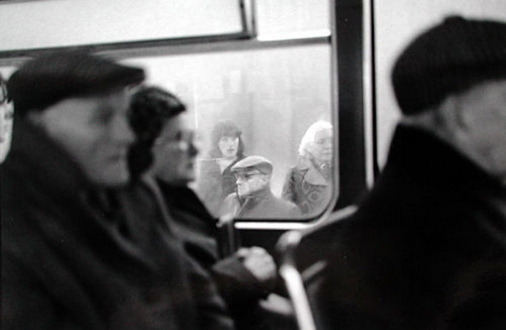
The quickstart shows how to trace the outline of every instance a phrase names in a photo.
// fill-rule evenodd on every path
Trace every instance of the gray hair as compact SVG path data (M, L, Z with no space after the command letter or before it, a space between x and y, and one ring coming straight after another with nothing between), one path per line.
M332 129L333 127L331 123L323 120L319 120L312 124L306 131L304 135L301 140L298 150L300 157L308 157L308 145L314 141L317 133L326 129Z

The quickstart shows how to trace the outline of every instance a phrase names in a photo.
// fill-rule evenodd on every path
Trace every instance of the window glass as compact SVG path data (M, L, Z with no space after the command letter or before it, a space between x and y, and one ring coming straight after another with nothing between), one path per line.
M227 179L213 185L206 185L207 172L206 165L214 161L220 175L227 164L222 149L219 157L213 154L212 129L224 120L230 120L239 128L245 156L258 155L266 158L273 164L273 172L269 174L268 184L273 195L282 201L290 200L297 205L299 212L282 214L267 210L263 215L250 215L243 218L289 219L297 217L310 218L324 211L332 195L339 190L334 184L339 178L330 178L339 171L332 168L335 146L331 137L333 130L324 127L332 122L332 75L330 42L320 39L306 41L262 43L261 36L270 36L274 39L297 39L301 37L329 35L329 0L257 0L256 5L256 24L259 34L258 40L231 41L217 48L212 44L195 45L191 47L172 45L145 52L141 47L126 55L125 63L146 68L148 79L146 83L161 86L176 94L187 104L189 116L199 138L200 152L198 166L198 177L193 186L202 198L206 189L220 198L221 203L228 193L221 196L231 185L233 194L239 181L260 184L264 176L258 173L241 173L237 177L227 172ZM164 38L241 32L238 0L194 1L179 0L175 1L149 0L142 2L131 0L116 0L106 1L45 0L1 3L0 24L10 33L1 35L0 51L129 41L142 41ZM204 199L206 204L216 216L223 215L220 204ZM16 29L20 17L31 17L33 22ZM109 50L113 58L116 50ZM12 68L5 68L7 76Z
M207 172L202 170L208 160L217 157L210 154L212 148L211 131L216 124L223 120L232 120L242 132L246 156L257 155L265 157L272 162L274 169L270 182L271 190L275 196L280 197L290 169L298 163L298 149L304 134L310 125L319 120L331 121L331 90L330 45L322 44L255 50L248 50L233 52L221 52L178 56L135 58L124 61L147 69L148 83L162 86L178 95L187 105L195 127L200 135L200 175L195 186L199 187ZM306 215L320 213L327 205L327 199L323 204L315 209L307 210ZM328 184L316 173L310 173L314 184ZM316 137L322 141L313 141L316 148L324 145L328 140L323 135ZM319 191L305 191L310 199L318 198ZM214 202L206 200L210 209L220 213ZM218 187L212 186L213 193L218 192ZM206 187L200 187L199 192L204 191ZM327 186L329 193L333 189Z
M258 0L255 2L256 8L257 31L260 38L266 38L281 34L289 36L317 34L319 35L323 34L330 35L329 0Z
M240 9L238 0L191 0L140 0L46 0L44 1L25 1L0 3L0 50L13 50L110 43L210 35L242 32Z

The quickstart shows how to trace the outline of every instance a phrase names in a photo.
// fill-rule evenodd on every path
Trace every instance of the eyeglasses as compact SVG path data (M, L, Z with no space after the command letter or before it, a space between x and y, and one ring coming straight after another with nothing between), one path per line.
M195 132L191 130L183 130L185 131L181 131L175 136L177 137L169 138L160 138L155 141L154 145L157 146L167 146L182 145L189 146L194 143L195 143L196 139Z
M236 180L248 181L253 177L257 175L264 175L264 173L258 172L250 172L248 173L234 173Z

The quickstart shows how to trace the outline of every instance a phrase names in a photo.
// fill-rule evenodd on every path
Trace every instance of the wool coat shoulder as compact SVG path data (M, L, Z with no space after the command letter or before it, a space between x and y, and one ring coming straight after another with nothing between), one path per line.
M185 257L181 246L173 237L159 211L142 200L149 200L142 188L129 193L125 196L104 194L88 183L78 165L59 147L36 128L20 120L15 124L11 153L2 168L2 319L2 329L197 329L199 317L194 299L194 293L188 280L192 267ZM129 214L122 213L122 205L136 203ZM109 203L100 202L108 199Z
M497 178L492 177L451 146L426 131L407 126L399 126L394 136L387 163L375 187L360 205L356 214L341 225L335 235L333 248L327 257L329 268L326 281L319 293L320 323L331 329L506 329L506 190Z

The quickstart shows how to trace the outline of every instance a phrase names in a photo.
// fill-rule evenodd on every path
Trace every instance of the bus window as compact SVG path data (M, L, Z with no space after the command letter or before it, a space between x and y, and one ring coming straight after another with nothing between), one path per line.
M127 42L143 42L171 38L183 38L232 34L241 32L242 28L240 5L237 0L192 1L178 0L165 1L161 0L138 1L116 0L103 1L99 0L73 1L46 0L44 1L6 1L0 4L0 25L4 26L2 38L0 45L0 51L60 47ZM25 20L30 17L29 23Z
M258 37L263 40L270 39L295 38L303 36L320 35L330 35L330 15L329 4L327 1L301 0L256 0L257 18L257 29Z
M221 121L228 120L234 123L241 132L241 139L244 145L244 156L258 155L268 158L274 165L269 187L274 195L282 198L283 187L290 182L290 169L298 166L305 174L309 170L309 181L299 187L284 199L300 202L301 216L314 215L322 212L330 200L332 182L329 178L332 166L332 134L317 136L313 129L305 139L314 150L321 143L325 148L326 157L308 158L302 165L299 147L306 132L313 123L319 121L331 122L332 104L331 100L330 45L324 44L266 49L194 54L180 56L139 58L127 60L128 63L143 67L147 70L148 83L166 87L182 98L187 104L195 126L201 137L200 164L209 164L209 159L218 162L225 155L216 153L217 142L211 138L213 128ZM198 190L216 217L220 215L220 203L214 198L205 198L206 191L212 195L223 194L222 199L235 190L235 179L231 190L223 186L221 177L226 180L225 165L214 180L209 181L209 166L205 167L197 181L197 186L205 188ZM308 202L322 198L326 200L308 209ZM315 186L325 186L325 197L317 196L322 190ZM202 182L207 180L208 185L213 181L215 186L207 187ZM308 195L296 198L295 193ZM314 188L308 188L311 183Z
M183 46L178 50L161 51L147 56L126 55L123 62L146 68L148 79L147 83L164 87L178 95L187 105L200 141L200 151L198 165L198 176L194 186L206 205L215 216L229 215L229 209L223 207L224 200L234 194L242 210L235 209L233 216L258 219L277 220L310 219L322 214L339 191L335 140L333 122L337 119L333 115L335 105L332 88L334 79L332 63L333 52L330 40L330 7L327 1L261 1L255 1L255 38L218 45ZM273 169L268 180L268 187L274 198L297 207L298 213L247 212L248 206L247 200L258 195L241 196L237 188L237 179L231 172L232 166L243 156L263 156L272 163ZM224 121L230 121L240 133L240 141L245 151L234 158L218 151L218 141L212 137L214 129ZM330 128L317 130L314 123L325 122ZM264 184L263 193L268 188ZM310 6L311 15L307 15Z
M0 65L10 66L21 63L28 57L57 49L84 49L145 68L148 76L146 83L166 88L180 97L187 105L195 128L200 138L199 174L195 186L196 191L205 177L204 164L210 160L217 160L220 176L232 164L211 153L214 147L211 137L213 128L225 119L233 122L241 133L245 156L262 156L272 164L272 173L268 173L270 190L276 199L296 205L298 213L276 216L269 212L262 216L245 218L259 220L313 220L334 205L338 197L345 196L344 186L358 187L349 176L340 176L342 152L358 154L353 147L340 149L338 143L342 135L354 145L362 144L351 135L362 133L350 126L346 132L338 129L341 103L358 100L361 94L354 86L358 85L361 72L356 73L355 81L346 80L343 101L338 100L337 70L354 70L355 64L361 63L359 53L343 51L343 57L353 56L354 65L337 67L337 38L331 38L338 24L333 16L342 14L349 32L361 34L351 23L347 7L337 10L340 2L315 0L287 0L267 1L225 0L209 5L207 1L151 1L140 4L130 2L128 8L116 0L98 9L98 1L68 3L50 0L42 2L7 2L2 5L2 14L10 17L0 21L0 26L8 25L12 34L4 36L11 41L0 47ZM235 186L237 178L230 176L231 190L223 189L224 183L218 183L215 188L224 191L220 199L235 193L241 203L247 198L238 194ZM34 30L34 26L21 26L12 30L13 22L25 16L36 17L35 22L46 22ZM89 17L85 27L60 21L76 15ZM216 216L222 215L221 206L206 202ZM65 29L65 37L50 30L63 25L75 30ZM121 7L128 13L123 20L115 14ZM198 6L205 17L199 16L187 6ZM331 128L317 130L317 123L327 123ZM143 29L128 20L143 21ZM112 12L107 21L103 22L104 12ZM156 13L147 20L142 18L149 13ZM349 168L362 170L347 161ZM102 27L101 33L97 33L92 27ZM174 12L183 13L171 20ZM166 28L175 23L179 28Z

